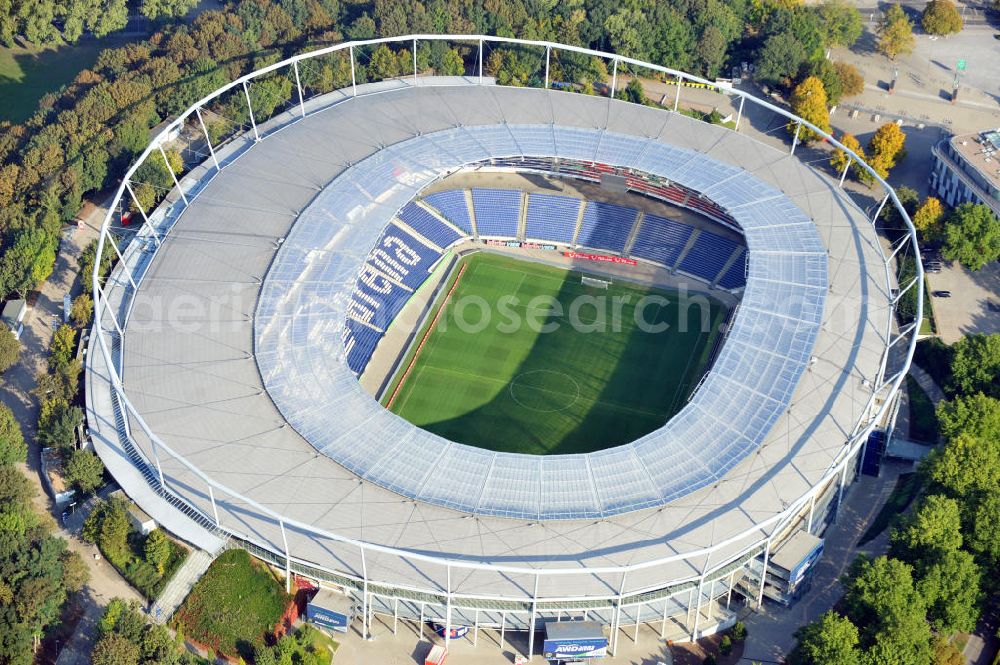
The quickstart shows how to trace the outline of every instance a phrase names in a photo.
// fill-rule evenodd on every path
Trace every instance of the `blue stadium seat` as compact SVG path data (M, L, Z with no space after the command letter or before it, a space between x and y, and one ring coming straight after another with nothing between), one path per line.
M356 321L348 319L343 332L343 341L347 356L347 363L351 370L357 374L362 374L383 334L376 330Z
M527 238L565 243L572 243L577 219L582 201L578 199L564 196L544 194L530 194L528 202L525 237Z
M745 286L746 280L746 265L747 255L745 250L742 250L737 258L718 281L719 286L728 289L733 289Z
M630 255L659 263L672 268L693 232L693 228L668 218L646 214L630 251Z
M517 236L521 199L521 192L516 190L490 189L472 189L472 195L477 231L480 236L497 236L513 238Z
M399 218L409 226L424 237L442 248L446 248L463 236L427 211L411 201L399 213Z
M633 227L637 214L635 209L599 202L588 202L584 212L577 244L586 247L622 252Z
M733 252L739 246L736 242L710 232L702 230L691 249L685 256L678 267L682 270L697 277L710 281L714 280Z
M378 330L386 330L409 300L414 292L428 277L430 268L442 256L440 252L426 245L398 225L390 224L385 230L363 266L348 308L348 324L344 334L345 347L348 351L348 363L353 371L360 373L367 364L382 335Z
M460 190L446 190L427 195L423 200L441 213L443 217L454 225L471 234L472 228L468 207L464 191Z

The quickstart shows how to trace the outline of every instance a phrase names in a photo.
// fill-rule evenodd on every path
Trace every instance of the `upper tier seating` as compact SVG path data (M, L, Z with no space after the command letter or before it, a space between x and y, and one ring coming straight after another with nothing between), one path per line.
M530 194L528 202L525 237L531 239L546 240L568 244L572 243L580 208L583 203L580 199L564 196L544 194Z
M424 209L412 202L406 205L399 213L399 218L409 226L424 237L442 248L446 248L463 236L459 233Z
M480 236L496 236L513 238L517 237L521 203L521 192L516 190L492 189L472 189L472 196L477 230Z
M581 246L608 250L620 253L624 250L625 245L634 225L637 215L637 211L631 208L599 202L588 202L584 212L576 244Z
M687 243L693 231L692 227L670 219L654 215L646 214L630 251L631 255L660 263L668 267L673 267L683 249Z
M457 227L471 234L473 229L464 190L446 190L427 195L423 200L441 213L443 217Z

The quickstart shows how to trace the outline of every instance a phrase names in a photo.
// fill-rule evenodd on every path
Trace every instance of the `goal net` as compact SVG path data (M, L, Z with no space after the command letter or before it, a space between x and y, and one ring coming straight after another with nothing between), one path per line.
M611 280L607 280L586 276L582 276L582 285L604 289L606 290L612 284Z

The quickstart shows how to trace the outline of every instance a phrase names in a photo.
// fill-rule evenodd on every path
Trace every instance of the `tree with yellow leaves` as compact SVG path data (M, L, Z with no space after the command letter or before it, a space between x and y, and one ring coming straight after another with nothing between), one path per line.
M898 3L891 6L885 13L879 23L877 30L877 50L893 60L899 55L906 55L913 51L915 40L912 22Z
M872 156L872 161L868 162L875 168L875 162L888 173L905 154L903 150L906 135L896 123L886 123L875 132L869 144L869 152ZM885 176L880 171L880 175Z
M834 150L830 163L839 175L851 162L851 171L857 180L865 184L870 184L873 179L869 172L856 160L853 160L845 151L838 148ZM866 158L864 149L856 137L849 133L844 133L840 139L840 143L846 148L856 154L861 160L865 160Z
M943 231L943 224L944 210L940 200L934 197L927 197L921 205L915 212L912 219L913 223L922 238L929 240L939 238Z
M827 96L823 85L819 77L811 76L805 79L795 87L791 97L791 106L793 113L826 132L830 132L829 111L827 104ZM808 143L818 139L819 135L804 125L799 132L799 142ZM796 132L796 122L789 122L788 131L793 134Z

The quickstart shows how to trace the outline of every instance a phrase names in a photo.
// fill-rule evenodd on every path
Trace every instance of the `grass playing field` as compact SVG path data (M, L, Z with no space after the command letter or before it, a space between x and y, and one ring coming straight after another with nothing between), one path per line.
M726 308L715 300L705 300L707 306L692 305L685 310L686 326L680 326L681 307L675 292L616 281L608 290L582 285L580 273L482 252L465 259L467 267L390 407L392 411L421 427L452 440L498 451L538 454L584 453L628 442L663 425L685 402L703 370ZM640 307L643 297L667 298L667 303L648 301ZM636 309L648 326L636 323ZM456 266L449 280L455 280L460 266ZM553 313L561 305L562 316Z

